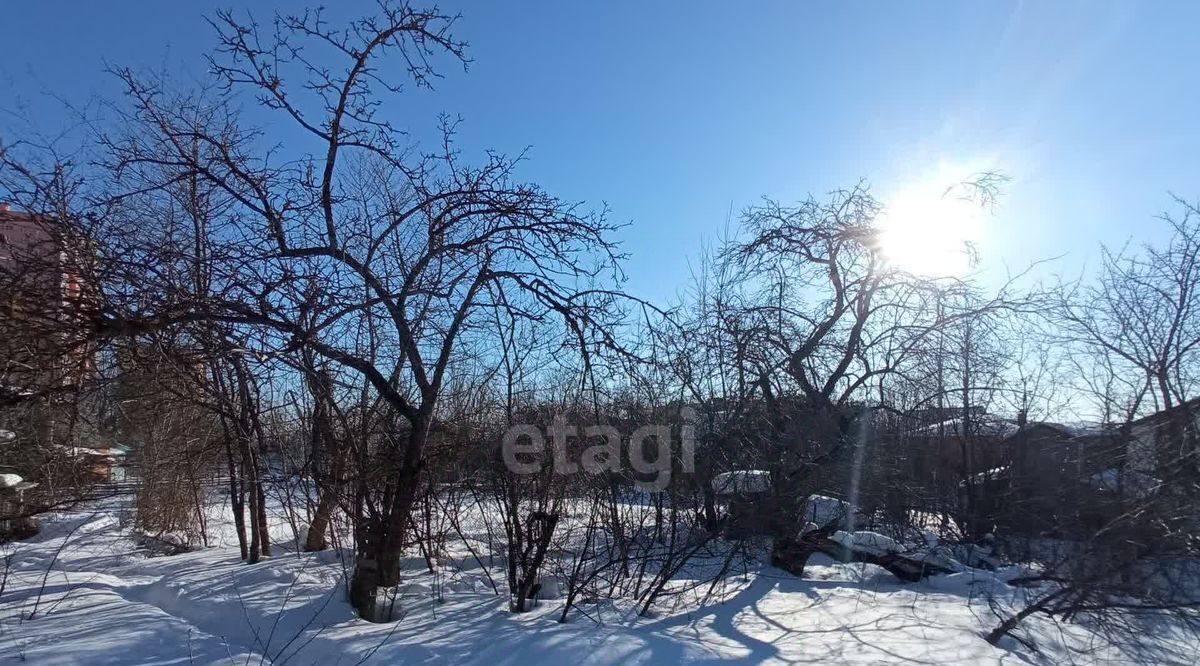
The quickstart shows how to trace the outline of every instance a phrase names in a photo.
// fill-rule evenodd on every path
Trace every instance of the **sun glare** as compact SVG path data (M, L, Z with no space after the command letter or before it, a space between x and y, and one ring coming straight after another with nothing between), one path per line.
M933 178L908 186L886 201L884 210L877 222L882 250L888 261L900 270L927 277L961 276L971 271L973 249L982 238L984 209L978 200L971 197L960 184L962 179Z

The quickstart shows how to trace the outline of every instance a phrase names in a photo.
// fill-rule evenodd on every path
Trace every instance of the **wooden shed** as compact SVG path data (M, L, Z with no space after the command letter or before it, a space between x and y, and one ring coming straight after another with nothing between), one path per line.
M39 528L35 519L31 516L26 499L27 493L39 484L25 481L19 475L12 473L0 473L0 542L28 537L37 533Z
M771 484L770 473L764 470L736 470L719 474L713 479L712 486L717 498L727 505L727 516L725 522L725 535L730 538L740 538L768 533L769 521L772 514L767 505L770 497Z

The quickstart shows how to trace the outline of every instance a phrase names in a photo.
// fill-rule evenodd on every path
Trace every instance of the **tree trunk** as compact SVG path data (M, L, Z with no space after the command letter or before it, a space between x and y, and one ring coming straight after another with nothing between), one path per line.
M703 517L705 529L711 532L715 532L719 525L719 521L716 510L716 497L710 483L706 483L703 493Z
M319 499L307 532L304 548L305 552L311 552L325 550L330 546L326 537L336 503L333 493L328 490L319 490Z
M536 528L537 534L531 534L526 550L531 552L524 553L521 575L511 605L511 610L518 613L526 611L525 602L536 594L540 586L538 575L551 541L559 516L538 511L531 514L527 522L531 529Z
M380 518L367 520L359 534L360 540L351 586L351 602L362 618L372 620L385 619L378 616L375 601L378 587L392 587L400 582L399 567L402 554L404 532L409 523L418 488L422 453L428 439L430 420L427 415L413 418L403 464L395 477L395 490L391 504Z
M261 559L260 543L261 531L259 523L262 514L259 510L259 494L256 485L257 473L248 437L239 434L238 438L242 461L242 490L243 496L248 498L250 523L249 524L249 532L250 540L247 561L251 563L256 563Z
M258 404L251 383L249 371L240 363L234 363L234 369L237 383L239 402L238 442L241 449L243 468L242 474L243 486L250 501L250 551L248 561L255 564L262 556L270 556L270 546L263 481L263 472L259 457L262 441L262 434L257 412Z
M803 577L808 559L819 550L816 538L812 536L816 533L811 533L798 537L776 537L771 553L771 564L798 577ZM834 527L822 528L822 537L832 534Z
M330 378L325 372L313 370L309 383L314 402L312 430L312 467L318 498L316 507L306 535L304 550L309 552L323 550L329 547L327 535L333 512L336 507L343 480L345 452L334 431L332 421L332 391ZM311 368L311 359L306 359Z
M241 559L246 560L249 555L245 522L244 499L239 478L237 472L237 465L228 433L225 438L225 445L228 467L230 490L229 488L230 502L240 551Z
M255 462L258 468L255 471L255 483L258 496L257 506L258 512L258 520L260 551L262 556L267 557L271 557L271 544L266 509L265 486L263 482L261 465L258 456L255 456Z

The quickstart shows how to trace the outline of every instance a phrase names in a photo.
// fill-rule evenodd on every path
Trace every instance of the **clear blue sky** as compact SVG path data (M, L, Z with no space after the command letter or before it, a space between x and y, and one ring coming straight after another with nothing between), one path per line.
M667 298L685 282L702 240L717 237L732 206L735 213L764 195L788 201L866 179L883 196L947 164L997 167L1013 178L1001 208L989 222L981 250L991 268L1069 252L1068 268L1094 256L1096 243L1145 238L1154 232L1153 215L1168 207L1167 191L1200 200L1200 2L1038 2L679 3L488 2L462 6L458 34L471 43L469 73L448 67L436 95L419 94L388 108L395 120L416 130L429 129L440 110L463 116L462 147L468 152L490 147L510 152L533 147L523 174L566 198L608 203L616 220L633 222L625 236L632 290L653 299ZM6 104L29 101L47 130L60 120L44 91L77 101L114 92L103 62L202 73L200 57L214 42L201 14L217 6L248 7L266 19L272 10L268 2L70 2L42 0L5 3L3 77ZM345 16L360 2L332 3Z

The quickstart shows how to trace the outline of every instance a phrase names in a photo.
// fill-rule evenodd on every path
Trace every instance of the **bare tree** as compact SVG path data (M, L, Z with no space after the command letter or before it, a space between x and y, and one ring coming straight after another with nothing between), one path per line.
M879 392L881 379L901 369L919 343L950 320L936 305L942 293L955 285L918 280L891 268L881 250L874 224L883 207L863 186L834 192L828 201L808 200L793 208L769 202L744 214L747 239L730 245L723 252L723 260L732 263L742 280L744 299L738 311L741 322L754 322L757 373L750 380L757 385L765 407L764 432L778 507L774 561L800 573L812 547L796 541L803 500L812 489L812 472L830 464L864 438L861 406L871 391ZM974 186L984 197L991 196L994 179L984 175ZM967 317L969 312L958 312L954 318Z
M1180 454L1197 459L1197 427L1174 408L1194 397L1199 387L1195 368L1200 367L1200 208L1176 197L1179 213L1161 215L1172 233L1164 246L1145 245L1139 253L1123 247L1119 252L1102 247L1102 263L1095 281L1062 284L1057 293L1056 322L1066 343L1094 352L1084 364L1089 376L1103 378L1105 394L1124 386L1126 395L1116 414L1153 406L1172 414L1169 433L1173 454L1162 458L1173 462L1155 471L1164 477L1185 474L1195 481L1196 464L1178 465Z
M429 86L436 77L434 58L464 59L464 45L452 37L453 17L399 3L382 3L378 15L357 20L344 29L330 28L319 12L277 17L270 29L220 13L214 21L221 44L210 66L224 89L213 103L169 94L163 82L125 70L117 71L133 103L127 118L137 129L109 139L112 169L136 192L166 187L177 179L199 177L232 200L222 238L235 243L218 292L200 295L177 291L160 318L218 321L259 331L254 339L267 354L303 350L362 375L399 421L385 432L381 451L368 461L380 482L364 488L357 530L358 561L352 586L353 605L370 617L376 587L398 582L400 551L417 490L430 430L456 351L492 335L481 323L487 310L501 309L529 321L562 320L581 350L617 344L613 332L621 295L604 285L618 279L619 254L608 236L613 226L512 177L516 161L490 154L480 167L465 165L452 145L453 123L444 123L441 150L420 155L380 113L382 96L402 91L380 67L398 62L417 86ZM313 152L288 161L263 144L258 133L243 127L231 103L243 89L301 129L313 141ZM326 50L346 64L341 72L313 66L302 46ZM370 319L377 345L368 354L357 337Z

